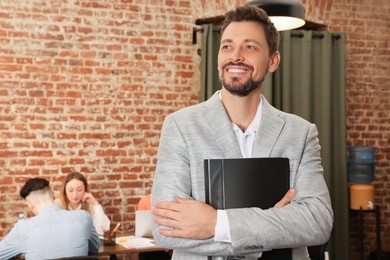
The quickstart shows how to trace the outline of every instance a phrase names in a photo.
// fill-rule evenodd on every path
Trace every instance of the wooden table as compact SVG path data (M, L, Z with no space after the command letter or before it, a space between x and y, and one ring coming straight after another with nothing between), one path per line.
M137 260L138 259L138 254L144 252L168 251L170 251L171 250L155 245L156 246L137 248L133 248L129 249L122 246L118 244L116 244L113 246L108 246L104 245L103 241L101 241L101 245L97 255L100 256L108 256L110 260L115 260L117 259L117 255L123 255L130 256L131 254L131 259ZM16 260L25 260L24 255L20 255L13 258L11 259ZM118 237L127 236L132 234L126 233L121 233L123 234L118 234ZM96 254L92 254L92 255L96 255Z
M148 252L159 251L170 250L156 245L155 246L138 248L126 248L118 244L116 244L113 246L107 246L103 244L103 242L102 241L98 254L100 256L109 256L109 260L115 260L117 259L117 255L134 255L136 256L135 260L136 259L138 258L138 254L142 252ZM130 235L128 234L118 234L118 237Z

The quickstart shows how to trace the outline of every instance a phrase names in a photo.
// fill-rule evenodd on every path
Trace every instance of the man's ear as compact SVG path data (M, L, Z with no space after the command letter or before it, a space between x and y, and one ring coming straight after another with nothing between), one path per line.
M26 200L26 204L29 210L35 215L36 215L37 211L36 213L36 209L35 205L31 202L32 201Z
M281 57L280 58L280 54L277 50L270 58L269 66L268 68L268 72L273 73L278 67L280 63Z
M26 205L31 212L32 210L32 208L33 206L31 202L27 200L25 200Z

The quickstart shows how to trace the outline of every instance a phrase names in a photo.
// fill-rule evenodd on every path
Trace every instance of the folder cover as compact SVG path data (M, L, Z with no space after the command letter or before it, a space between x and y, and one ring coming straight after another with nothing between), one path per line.
M205 187L206 203L217 209L229 209L234 208L257 207L264 209L272 208L285 195L289 188L290 175L289 162L289 158L274 157L270 158L238 158L216 159L204 159ZM277 260L292 260L291 249L278 249L264 252L260 260L272 259Z

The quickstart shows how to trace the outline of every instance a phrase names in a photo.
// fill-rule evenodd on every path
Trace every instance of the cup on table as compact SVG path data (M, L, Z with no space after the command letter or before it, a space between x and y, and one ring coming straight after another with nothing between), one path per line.
M104 239L103 244L106 246L114 246L116 242L116 232L113 232L109 230L104 230Z

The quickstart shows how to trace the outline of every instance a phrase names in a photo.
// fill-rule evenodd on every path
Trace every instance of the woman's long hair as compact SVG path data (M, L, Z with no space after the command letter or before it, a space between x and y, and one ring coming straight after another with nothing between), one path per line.
M69 174L68 174L63 182L61 186L60 201L60 207L66 210L69 210L69 201L66 194L66 187L67 183L74 179L76 179L84 183L85 192L89 192L88 184L87 180L81 173L77 172L73 172ZM81 202L82 204L82 209L86 210L87 212L91 213L89 205L90 204Z

